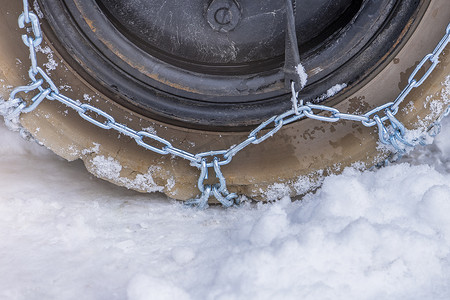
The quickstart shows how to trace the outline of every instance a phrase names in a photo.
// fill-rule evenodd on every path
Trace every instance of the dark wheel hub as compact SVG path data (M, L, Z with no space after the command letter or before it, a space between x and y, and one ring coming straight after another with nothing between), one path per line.
M249 0L178 1L112 0L39 0L47 22L45 32L49 35L55 46L81 75L113 100L145 115L162 121L187 127L198 127L211 129L236 130L259 123L266 118L290 109L289 91L285 89L283 72L286 19L284 1L274 0L255 1ZM308 84L302 92L303 99L313 101L333 85L344 83L350 86L365 78L392 50L404 33L404 29L424 1L404 0L355 1L349 0L296 0L296 28L302 62L309 75Z
M241 17L241 10L238 2L231 0L213 0L209 5L207 11L207 20L209 24L214 30L225 33L230 31L234 29L237 25Z

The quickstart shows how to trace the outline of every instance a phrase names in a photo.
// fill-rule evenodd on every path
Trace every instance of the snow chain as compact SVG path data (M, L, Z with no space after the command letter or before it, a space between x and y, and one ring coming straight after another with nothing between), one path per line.
M124 124L116 122L111 115L89 104L83 104L62 94L45 71L38 66L36 55L36 47L40 45L43 39L38 16L29 9L28 0L23 0L24 10L18 19L19 28L26 28L30 35L22 34L23 43L29 48L31 64L28 74L31 81L30 85L16 87L11 93L8 101L10 109L4 118L8 120L16 118L22 113L27 113L32 111L45 99L52 101L56 100L75 110L82 118L103 129L113 129L134 139L137 144L151 151L164 155L173 155L190 161L192 165L200 169L200 175L198 181L198 188L201 193L199 197L185 202L189 205L204 208L208 206L208 200L212 195L226 208L240 203L240 198L237 194L228 192L225 178L221 171L221 166L229 164L236 154L251 144L259 144L277 133L283 126L306 117L327 122L336 122L340 120L348 120L360 122L367 127L377 126L380 142L392 146L402 155L407 149L423 142L419 139L408 142L405 138L405 126L394 116L398 113L399 106L412 89L419 87L428 77L439 63L439 56L450 41L450 22L447 26L445 34L432 53L427 54L416 67L408 79L408 84L400 93L395 100L375 108L364 114L353 114L343 113L332 107L307 103L303 104L303 99L299 101L294 82L291 83L293 108L280 115L276 115L261 123L257 128L250 132L247 138L239 144L224 150L217 150L193 154L173 146L169 141L149 132L133 130ZM450 113L450 105L444 114L433 125L433 136L439 132L442 118ZM218 183L214 184L204 184L210 169L214 170ZM28 93L32 91L36 92L29 103L16 95L20 92ZM427 62L432 63L420 79L415 79L417 74ZM164 147L158 148L144 141L145 138L161 143ZM107 120L101 123L87 113L93 112ZM326 111L329 116L320 115ZM44 83L48 84L48 88L43 87Z

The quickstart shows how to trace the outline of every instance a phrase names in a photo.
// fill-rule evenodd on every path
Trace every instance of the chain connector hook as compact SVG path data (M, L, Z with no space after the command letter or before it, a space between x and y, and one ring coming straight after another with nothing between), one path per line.
M215 176L218 180L218 183L212 184L205 184L205 182L208 178L208 172L211 167L210 164L207 163L206 158L202 158L200 165L200 173L198 181L198 188L201 194L198 198L193 199L186 202L186 205L191 206L195 206L202 209L207 207L207 203L211 195L212 194L216 199L219 202L225 207L229 207L235 204L239 204L238 195L234 193L230 193L227 188L226 180L221 170L218 157L214 157L212 163L212 168L215 172Z

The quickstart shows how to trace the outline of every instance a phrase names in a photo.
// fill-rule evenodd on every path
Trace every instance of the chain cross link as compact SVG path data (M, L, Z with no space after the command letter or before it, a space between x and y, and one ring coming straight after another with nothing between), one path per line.
M55 100L75 110L84 119L98 127L108 130L113 129L134 139L136 143L146 149L162 155L173 155L190 161L192 165L201 170L197 185L201 195L197 198L187 201L187 205L194 205L200 208L207 207L210 196L214 196L223 206L229 207L240 203L238 195L227 190L226 180L221 170L221 166L229 164L235 155L252 144L259 144L274 135L284 126L303 118L308 118L326 122L336 122L340 120L358 121L367 127L377 126L380 142L392 146L400 153L405 153L405 147L414 147L417 143L405 140L405 127L395 116L400 105L408 94L423 83L433 71L439 62L439 56L450 41L450 22L447 26L446 32L433 51L425 56L419 63L409 77L407 86L402 90L395 100L377 107L364 114L349 114L328 106L309 103L304 103L299 99L293 82L291 82L291 95L292 109L282 114L273 116L251 131L244 141L225 150L214 150L194 154L173 146L169 141L157 135L144 131L136 131L123 124L116 122L113 116L89 104L83 104L60 93L58 89L47 73L38 66L36 55L36 47L40 45L43 39L38 16L31 11L27 0L23 0L24 9L18 20L19 27L24 29L28 23L32 26L26 30L33 33L34 37L22 35L23 42L29 48L31 64L29 72L30 85L16 87L10 94L9 100L13 105L13 109L4 118L11 119L18 117L22 113L32 112L44 99ZM432 126L431 134L436 135L440 130L440 122L444 116L450 115L450 105L444 113ZM21 92L27 93L35 90L39 92L32 97L29 104L17 95ZM213 169L218 182L214 184L206 184L209 169ZM431 63L420 79L414 79L427 62ZM102 117L104 121L96 120L98 116ZM163 145L158 148L153 142ZM49 87L42 87L45 82Z
M236 193L230 193L227 189L226 180L221 171L218 158L214 157L212 162L214 171L217 178L219 182L215 184L205 184L205 180L207 180L209 176L208 172L209 168L205 158L203 158L201 162L200 175L198 181L198 187L201 192L201 196L195 199L190 200L185 203L188 205L194 205L202 209L206 208L208 204L209 195L212 193L216 199L225 207L230 207L236 204L237 206L240 202L239 197Z

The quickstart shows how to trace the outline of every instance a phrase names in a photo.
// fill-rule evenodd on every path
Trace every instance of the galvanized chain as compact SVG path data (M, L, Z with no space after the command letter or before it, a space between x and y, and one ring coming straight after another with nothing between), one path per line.
M304 103L299 99L293 82L291 83L293 108L282 114L274 116L263 122L251 132L244 141L225 150L210 151L193 154L173 146L169 141L155 134L144 131L136 131L123 124L116 122L113 116L89 104L83 104L62 94L47 73L38 66L36 55L36 47L40 45L43 39L38 16L29 9L28 0L23 0L24 10L18 19L19 28L27 28L27 32L35 36L22 35L23 42L29 48L31 64L28 74L31 81L29 85L16 87L10 94L9 102L10 111L6 114L5 119L15 119L22 113L27 113L32 111L45 99L52 101L56 100L78 112L82 118L99 127L107 130L112 129L132 138L142 147L149 150L162 155L173 155L188 160L193 165L200 169L200 175L198 181L198 187L201 194L198 198L190 200L186 203L202 208L206 207L210 196L214 196L223 206L228 207L239 203L238 194L228 192L225 178L221 170L221 166L229 164L235 155L251 144L259 144L274 135L284 126L303 118L309 118L327 122L336 122L340 120L347 120L360 122L368 128L377 125L380 141L384 144L392 145L397 151L404 152L406 147L415 146L415 141L406 141L405 136L405 127L395 116L398 111L399 106L412 89L421 85L428 77L435 68L439 62L438 58L450 40L450 22L446 29L446 33L432 53L426 55L411 74L408 80L408 84L393 102L389 102L373 109L363 115L343 113L332 107L310 103ZM214 184L205 184L205 180L209 179L208 170L213 169L218 182ZM23 99L18 97L18 93L27 93L36 91L29 104ZM427 62L431 64L420 79L414 79ZM92 117L92 112L106 120L100 121ZM152 146L153 142L162 143L162 147ZM450 113L450 106L446 114Z

